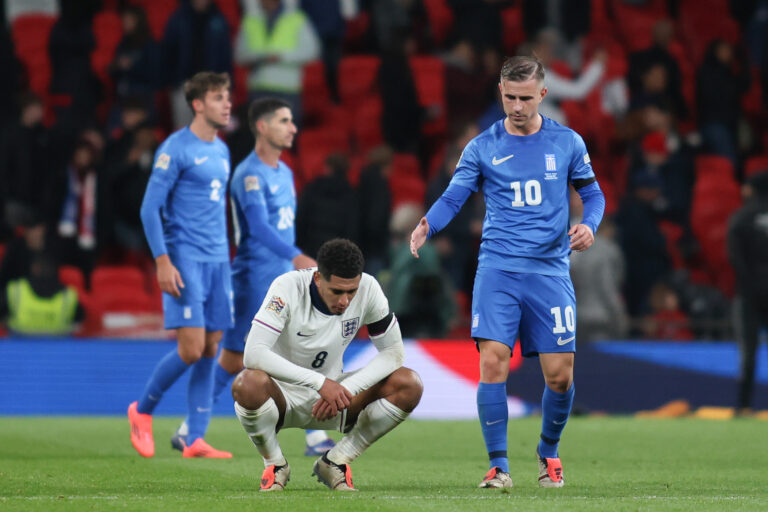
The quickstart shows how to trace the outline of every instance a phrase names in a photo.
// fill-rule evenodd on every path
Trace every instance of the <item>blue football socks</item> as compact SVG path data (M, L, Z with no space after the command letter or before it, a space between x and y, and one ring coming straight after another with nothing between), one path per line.
M214 376L213 391L212 398L214 403L216 402L223 391L227 386L233 377L233 375L226 370L218 363L214 365Z
M479 382L477 394L477 407L482 431L490 461L490 468L498 467L504 472L509 472L509 465L507 453L507 434L508 412L506 389L506 383L487 383Z
M176 348L175 348L161 359L155 368L148 382L143 394L139 400L137 409L139 413L146 414L152 414L155 408L161 399L165 391L186 371L189 366L180 357Z
M545 458L558 458L558 446L561 434L567 422L573 403L575 388L573 382L569 388L565 393L561 393L551 390L546 384L542 399L542 426L541 439L538 446L538 451L539 455Z
M212 397L214 358L201 357L193 366L188 389L188 411L187 422L189 429L186 441L187 446L191 446L198 438L204 437L210 420L213 401Z

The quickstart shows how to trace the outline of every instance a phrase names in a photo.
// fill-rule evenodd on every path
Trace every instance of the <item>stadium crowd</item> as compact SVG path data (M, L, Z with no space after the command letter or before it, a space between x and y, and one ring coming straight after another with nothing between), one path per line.
M252 99L275 95L289 102L298 125L297 145L282 158L294 171L298 201L296 220L297 245L309 256L327 239L339 236L357 241L366 258L366 271L379 277L407 336L468 335L468 307L484 209L479 195L412 260L407 237L425 211L447 185L465 144L503 115L497 97L498 70L504 55L534 54L546 65L548 94L540 112L582 134L607 201L606 215L591 251L573 254L571 270L579 304L580 339L612 339L634 336L671 339L731 337L730 307L737 281L727 253L728 221L742 203L739 185L768 170L768 1L686 0L191 0L0 0L0 61L5 77L0 83L0 207L1 290L19 278L32 275L37 254L55 258L61 283L42 286L47 294L74 285L88 317L105 310L160 311L160 300L139 211L158 143L192 118L179 85L199 70L226 72L233 77L234 120L220 135L230 148L233 169L254 147L245 112ZM578 199L570 207L573 220L580 218Z

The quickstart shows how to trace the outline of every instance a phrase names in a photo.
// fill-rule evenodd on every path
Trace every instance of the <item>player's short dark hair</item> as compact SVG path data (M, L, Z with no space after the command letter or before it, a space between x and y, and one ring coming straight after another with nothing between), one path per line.
M545 76L545 72L544 67L540 60L533 56L515 56L506 59L502 66L500 74L500 80L506 80L514 82L523 82L534 78L540 82L544 80Z
M223 88L229 88L231 83L228 73L219 73L207 71L197 73L185 82L183 86L186 101L191 109L193 100L198 99L203 100L207 92L217 90Z
M254 136L257 136L256 123L260 120L267 116L271 117L278 110L282 108L292 109L291 104L282 99L274 97L265 97L253 101L249 107L248 116L248 120L249 126Z
M332 275L346 279L350 279L361 275L364 265L364 258L360 249L356 244L347 239L335 238L324 243L319 249L317 255L318 270L325 280L330 280Z

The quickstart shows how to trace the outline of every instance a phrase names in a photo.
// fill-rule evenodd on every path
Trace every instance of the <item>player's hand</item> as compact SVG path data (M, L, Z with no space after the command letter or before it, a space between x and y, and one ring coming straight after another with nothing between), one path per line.
M583 251L589 248L594 242L595 237L590 227L584 224L577 224L569 230L568 235L570 238L570 249L576 251Z
M306 268L316 267L317 263L314 259L304 254L300 254L292 259L292 263L294 267L294 269L298 270Z
M334 417L339 411L348 407L353 396L350 391L333 380L326 378L322 386L318 392L322 398L317 401L313 407L313 415L317 420L322 420Z
M412 233L410 240L410 252L415 258L419 258L418 249L424 245L429 231L429 225L426 217L422 217L419 223Z
M173 297L177 298L181 296L181 291L185 286L178 270L172 263L167 254L157 257L156 259L158 284L161 290L172 295Z

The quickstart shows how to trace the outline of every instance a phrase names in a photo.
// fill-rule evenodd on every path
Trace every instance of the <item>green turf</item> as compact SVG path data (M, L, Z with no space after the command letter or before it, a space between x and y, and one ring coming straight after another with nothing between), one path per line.
M768 510L768 443L764 442L767 423L757 420L708 421L704 420L639 420L631 418L573 418L569 423L561 450L567 484L563 489L540 489L536 486L537 466L533 455L540 422L535 418L510 421L510 465L515 488L503 491L475 489L487 468L478 423L408 421L368 450L353 466L358 493L333 493L310 477L312 459L302 455L304 442L301 430L280 433L281 442L292 468L292 478L285 492L264 494L256 492L263 464L235 418L215 418L207 438L214 446L235 452L233 460L184 460L170 448L168 440L179 419L155 418L156 457L142 460L129 444L127 423L123 418L0 418L0 510L137 510L160 511L190 510L217 511L365 511L374 510L431 511L544 510L548 511L691 510Z

